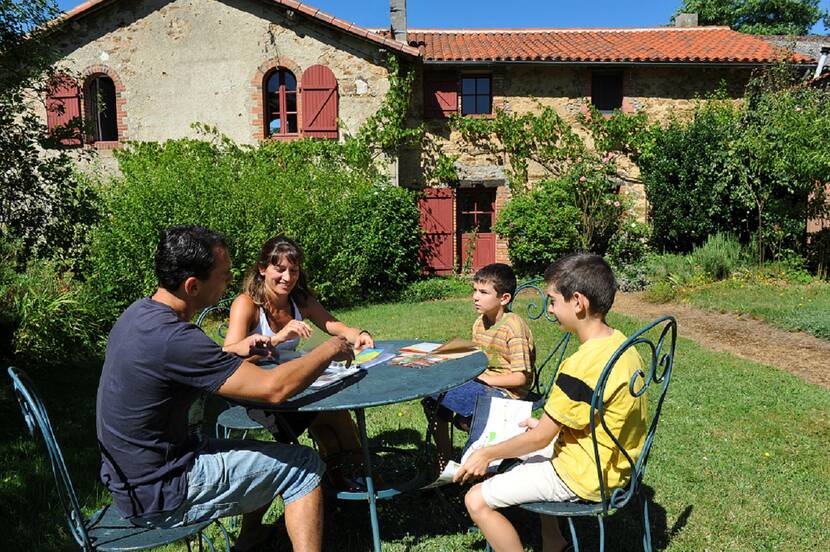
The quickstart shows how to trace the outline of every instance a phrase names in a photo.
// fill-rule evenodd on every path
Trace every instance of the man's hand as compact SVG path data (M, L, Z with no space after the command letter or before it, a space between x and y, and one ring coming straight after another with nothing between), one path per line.
M455 474L453 478L454 482L464 483L475 478L480 478L486 475L489 464L492 460L489 455L487 448L481 448L473 452Z
M272 339L272 343L275 345L287 341L296 337L307 338L311 335L311 327L303 321L299 320L290 320Z
M343 337L333 336L322 345L330 348L333 361L345 361L348 368L354 358L354 353L352 348L348 341Z
M267 357L274 355L275 350L270 337L267 337L260 334L252 334L244 339L237 347L236 353L244 357L255 355Z

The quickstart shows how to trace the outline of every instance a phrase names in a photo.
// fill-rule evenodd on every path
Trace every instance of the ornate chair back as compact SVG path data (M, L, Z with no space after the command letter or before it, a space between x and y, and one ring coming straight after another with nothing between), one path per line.
M591 407L592 415L590 424L600 488L601 504L606 515L610 510L622 508L639 492L669 384L674 361L677 324L673 317L665 316L653 321L629 337L614 353L604 368L591 399ZM638 371L629 379L628 392L634 397L647 396L651 414L643 447L635 462L630 454L606 424L603 400L605 386L618 359L630 349L636 349L643 359L645 371ZM608 488L602 472L597 438L598 432L604 432L616 445L632 467L631 475L626 485L612 490Z
M560 365L564 358L571 337L571 333L564 333L554 341L554 345L550 348L540 350L539 345L543 331L535 331L534 336L534 341L537 347L536 363L533 382L528 399L534 402L534 410L542 407L551 389ZM548 311L548 299L544 289L544 279L538 278L521 283L517 288L513 298L508 306L508 310L526 317L532 332L536 329L546 331L545 324L558 331L557 320ZM520 309L515 300L521 296L521 302L528 301L527 305Z

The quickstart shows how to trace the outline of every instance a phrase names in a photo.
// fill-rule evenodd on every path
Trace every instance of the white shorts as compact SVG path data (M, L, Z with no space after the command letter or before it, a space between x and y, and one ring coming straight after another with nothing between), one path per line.
M550 458L539 455L535 455L513 467L504 473L496 475L484 481L482 488L482 494L485 501L491 508L495 509L507 507L519 504L535 502L572 502L580 499L559 477L552 465Z

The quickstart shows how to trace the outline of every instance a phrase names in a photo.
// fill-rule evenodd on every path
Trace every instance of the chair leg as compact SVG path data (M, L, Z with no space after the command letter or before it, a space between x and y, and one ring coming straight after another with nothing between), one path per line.
M202 541L203 541L208 544L207 545L210 552L215 552L215 548L212 542L204 533L200 531L199 534L200 539L199 542L199 548L200 552L202 551Z
M572 516L567 518L571 535L574 552L579 552L579 547L577 534L575 528Z
M604 552L605 537L604 522L603 516L597 516L598 523L599 527L599 543L600 547L599 548L600 552Z
M224 526L218 518L213 522L218 525L224 538L225 544L225 548L226 552L230 552L231 545L228 533ZM235 517L230 519L235 522Z
M641 495L641 499L643 507L643 527L644 531L643 540L643 548L645 552L652 552L652 547L649 516L648 503L648 498Z

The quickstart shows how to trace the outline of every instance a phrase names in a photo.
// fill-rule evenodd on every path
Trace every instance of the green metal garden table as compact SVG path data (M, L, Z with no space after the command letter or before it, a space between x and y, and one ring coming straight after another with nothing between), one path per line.
M487 358L481 351L462 358L444 361L428 367L419 368L395 365L384 363L374 366L321 389L307 389L287 401L277 404L235 400L243 405L279 411L315 412L337 410L355 410L362 449L366 483L366 492L338 492L337 498L347 500L368 500L374 550L380 552L380 532L377 513L377 500L392 497L419 487L423 482L418 476L402 484L376 490L372 474L372 465L365 420L365 408L404 402L445 392L475 378L483 372L487 365ZM396 354L399 349L417 342L418 341L378 341L374 346Z

